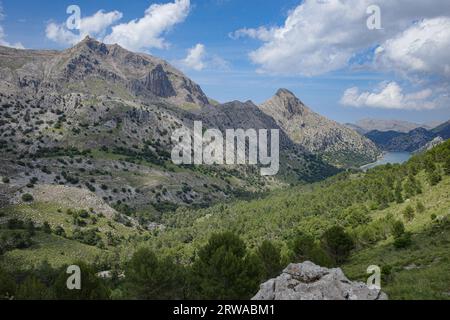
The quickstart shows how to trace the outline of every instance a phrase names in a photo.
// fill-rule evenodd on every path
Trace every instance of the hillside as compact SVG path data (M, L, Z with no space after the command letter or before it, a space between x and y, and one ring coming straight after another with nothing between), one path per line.
M324 117L314 112L303 104L300 100L287 90L281 89L272 98L260 105L260 109L269 116L273 117L278 124L294 142L302 146L310 152L323 155L326 160L332 164L342 167L355 166L359 166L374 161L379 153L376 146L372 142L348 128Z
M312 261L323 266L341 266L350 279L365 280L367 266L375 264L383 269L382 287L391 299L448 299L449 274L443 271L449 268L449 227L450 145L448 141L426 153L414 156L407 164L377 167L365 173L358 171L344 173L320 183L277 191L262 199L220 205L200 210L179 209L175 215L168 215L163 218L163 227L139 235L112 223L106 230L116 230L116 236L107 236L108 245L93 247L89 235L75 236L71 228L73 215L93 226L98 225L99 236L103 239L103 217L92 225L92 213L74 212L58 213L58 209L44 208L34 204L13 211L9 209L2 211L3 219L8 221L8 227L1 230L2 239L8 239L10 232L20 233L32 243L12 250L7 248L1 259L1 265L9 270L15 265L38 266L36 258L42 256L55 266L81 257L92 264L95 260L97 270L124 270L123 263L132 257L132 264L126 268L125 273L145 262L144 257L154 259L150 252L140 250L134 255L136 248L144 246L150 248L160 257L170 257L169 261L152 262L147 268L168 268L168 263L176 263L170 268L183 268L192 264L192 268L187 267L186 274L173 274L174 279L165 278L162 273L154 273L152 280L164 285L161 289L150 292L137 286L140 278L132 278L112 286L116 295L119 287L122 294L141 297L222 298L251 297L256 293L258 284L278 274L290 262ZM39 212L55 212L54 217L68 228L66 235L55 235L56 229L37 229L34 236L28 234L30 228L10 219L15 216L20 221L29 217L37 217ZM255 272L251 278L234 278L233 273L221 273L214 264L224 265L221 258L226 256L220 248L229 248L232 256L236 255L241 270L267 270L263 273ZM332 233L346 240L346 250L333 251ZM219 284L221 277L226 277L228 285ZM89 249L80 245L80 239L89 245ZM191 280L200 285L191 287Z
M402 152L400 151L414 152L424 147L435 139L438 138L445 140L450 139L450 124L448 121L433 129L418 128L408 132L394 131L381 131L377 130L366 133L365 136L376 144L381 150L385 151Z
M194 121L203 121L206 128L223 128L226 122L228 128L256 128L279 129L274 120L257 110L254 105L237 102L230 104L211 106L208 99L199 86L165 61L149 55L130 52L117 45L106 45L88 37L74 47L63 51L18 50L4 47L0 47L0 147L4 155L0 161L0 176L10 182L1 186L0 201L3 205L19 205L23 194L33 194L38 202L44 201L59 205L62 194L58 186L65 186L71 190L81 189L95 197L94 203L105 202L109 209L130 218L142 227L157 223L161 214L181 206L197 208L237 198L251 197L285 185L318 181L339 171L315 155L295 144L282 132L283 139L280 152L283 160L279 175L272 178L261 177L256 166L174 166L169 158L173 146L172 133L180 127L192 132ZM43 187L56 196L53 201L33 191ZM239 120L232 115L231 104L242 110Z
M407 133L413 130L420 128L431 129L435 126L428 124L420 124L406 121L396 120L369 119L362 119L353 124L345 124L349 127L364 135L365 134L371 131L378 131L382 132L395 131L403 133Z
M149 55L133 53L115 45L106 45L88 37L74 47L63 51L32 51L0 47L0 269L0 298L33 299L247 299L254 296L260 283L277 275L290 263L309 260L325 267L341 266L351 279L363 280L368 266L377 262L384 271L383 285L392 300L410 297L447 299L450 280L448 257L450 141L414 157L406 164L379 167L363 172L358 169L348 169L373 160L380 153L375 144L352 130L319 115L307 107L289 91L282 89L260 107L251 102L212 103L199 86L165 61ZM174 142L171 137L175 130L183 128L193 135L194 121L202 121L205 129L280 129L280 172L275 176L261 177L258 166L235 165L227 166L174 165L170 158ZM81 292L66 292L66 266L70 264L81 265L88 276ZM400 280L420 274L422 280L419 291ZM416 129L417 137L408 141L411 145L423 143L422 135L432 131ZM444 124L436 129L433 135L448 132ZM400 137L395 132L389 141Z

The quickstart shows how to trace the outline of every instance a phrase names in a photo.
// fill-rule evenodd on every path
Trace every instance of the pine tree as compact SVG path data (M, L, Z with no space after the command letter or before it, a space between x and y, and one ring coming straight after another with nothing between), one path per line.
M397 221L394 222L392 226L392 233L394 237L394 238L398 238L402 236L405 232L405 227L402 221L397 220Z
M198 258L193 265L192 270L194 290L196 299L249 299L256 292L263 277L261 271L263 268L259 259L254 255L248 254L245 243L237 236L229 232L225 233L212 235L207 244L199 251Z
M142 300L180 299L185 298L183 297L184 281L182 278L182 271L180 267L176 265L168 258L158 259L156 255L148 248L142 248L135 253L127 266L125 273L126 278L125 287L127 294L132 298Z
M403 196L402 193L402 187L400 182L398 182L395 186L394 194L396 203L400 204L404 202Z
M264 278L267 279L273 278L279 274L283 267L281 264L281 255L280 250L276 247L269 241L265 240L257 250L257 256L261 261L263 266L264 272Z
M354 243L352 238L348 235L342 227L338 226L334 226L327 230L324 234L322 238L322 242L325 249L328 253L333 259L336 264L340 264L346 261L351 251L354 247Z
M26 278L20 285L18 288L15 298L19 300L47 300L52 298L52 296L49 288L48 288L35 276L31 275Z
M0 267L0 300L6 299L10 299L15 296L16 288L16 284L13 277L10 274Z
M423 213L425 211L425 207L423 203L420 201L419 200L416 204L416 209L417 213Z
M404 209L403 213L402 213L406 221L410 222L414 219L415 215L414 214L414 210L411 205L409 205Z
M67 281L70 275L67 274L67 268L63 267L58 270L59 275L56 279L54 285L52 286L53 290L54 298L58 300L105 300L109 298L109 291L102 279L99 278L92 267L82 262L78 262L74 264L80 267L81 273L81 290L69 290L67 287Z

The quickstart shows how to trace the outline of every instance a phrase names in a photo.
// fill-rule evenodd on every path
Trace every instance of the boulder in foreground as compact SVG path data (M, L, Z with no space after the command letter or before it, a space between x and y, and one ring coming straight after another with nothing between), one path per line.
M387 300L388 296L380 290L369 288L366 284L359 282L353 282L347 279L340 268L329 269L318 266L313 263L308 261L300 264L290 264L277 278L272 279L261 285L260 290L252 300Z

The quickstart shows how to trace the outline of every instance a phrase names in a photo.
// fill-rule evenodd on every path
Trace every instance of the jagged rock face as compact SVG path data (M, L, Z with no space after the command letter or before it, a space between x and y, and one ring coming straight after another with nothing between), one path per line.
M294 144L272 117L269 116L262 112L253 102L249 101L243 103L238 101L234 101L217 106L211 106L203 109L200 115L205 124L211 127L217 128L223 132L227 129L245 129L243 130L254 129L256 130L265 129L269 130L276 129L280 130L280 146L285 147L294 148Z
M374 143L350 129L326 118L314 112L306 106L288 90L280 89L274 97L259 106L261 110L275 119L280 127L284 130L293 141L301 145L309 151L315 153L323 154L332 164L345 166L352 163L356 158L356 162L364 162L375 160L379 152ZM340 162L336 162L337 158Z
M358 282L353 282L347 279L341 269L329 269L318 266L311 262L306 262L299 264L290 264L279 277L272 279L261 285L260 291L255 296L252 300L388 300L387 295L378 289L371 289L366 284Z
M445 141L442 137L438 136L431 141L429 142L425 145L414 152L415 154L422 153L428 151L441 144L445 142Z
M177 95L163 68L160 64L155 69L151 70L145 78L135 81L132 86L132 90L138 94L143 93L141 92L149 91L155 95L163 98L167 98L172 97Z
M170 102L180 106L187 103L194 104L203 107L209 104L208 99L198 85L194 83L183 74L165 61L149 55L129 52L117 45L106 45L88 37L72 48L60 52L51 51L18 50L2 47L0 49L0 57L2 61L0 65L1 87L3 92L17 91L33 94L71 93L78 92L86 94L118 96L122 98L138 98L145 102L152 102L156 99L163 98Z

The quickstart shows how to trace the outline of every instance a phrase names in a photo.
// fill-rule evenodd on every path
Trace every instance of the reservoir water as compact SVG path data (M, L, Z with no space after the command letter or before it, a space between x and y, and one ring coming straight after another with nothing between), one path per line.
M362 166L361 169L366 170L382 165L389 164L387 163L394 164L401 164L407 161L411 158L412 154L408 152L386 152L382 157L375 162L373 163Z

